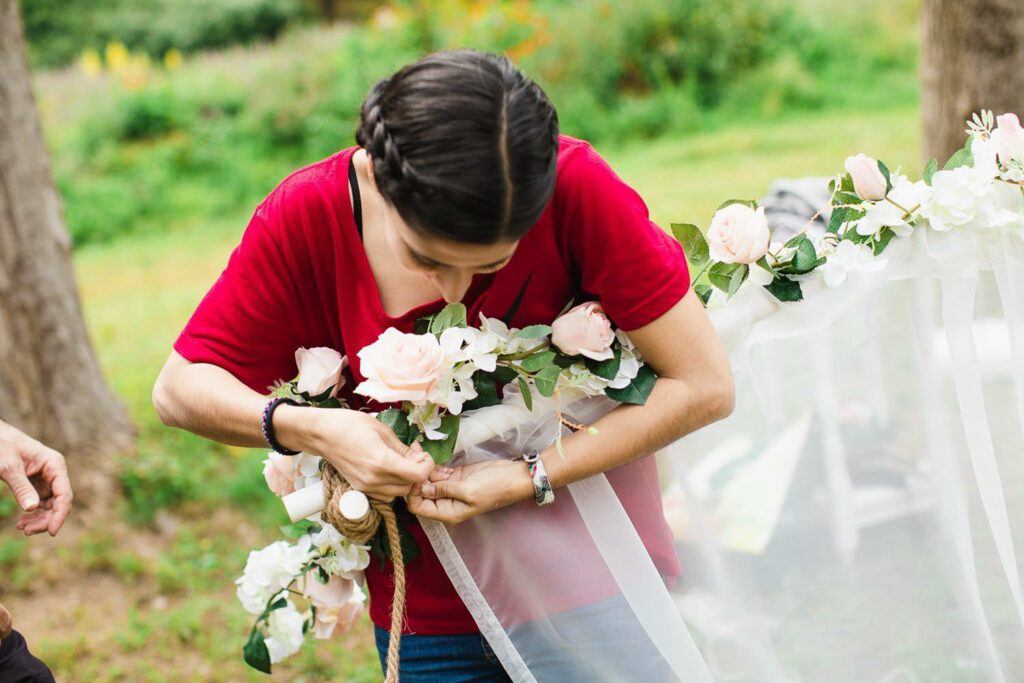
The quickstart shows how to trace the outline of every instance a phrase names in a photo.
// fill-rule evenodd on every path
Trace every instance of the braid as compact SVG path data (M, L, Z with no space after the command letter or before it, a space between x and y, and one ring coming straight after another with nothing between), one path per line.
M386 122L383 110L383 102L390 79L383 79L375 83L361 108L360 123L356 133L356 142L370 154L374 162L374 172L375 180L385 196L389 198L400 192L411 192L426 198L434 195L434 189L424 181L402 154L399 147ZM381 173L381 165L386 169L386 173Z

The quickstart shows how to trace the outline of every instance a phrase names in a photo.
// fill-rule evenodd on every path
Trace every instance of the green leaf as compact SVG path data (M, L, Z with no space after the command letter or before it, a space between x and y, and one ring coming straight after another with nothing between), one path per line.
M297 539L309 533L316 533L320 531L321 526L307 519L303 519L293 524L280 527L280 530L285 537L293 539Z
M269 606L268 611L272 611L286 607L288 602L286 597L282 597L275 601Z
M817 255L812 241L804 235L802 240L797 243L792 262L792 268L795 273L805 273L809 272L815 268L817 264Z
M463 404L463 412L499 404L500 401L494 376L482 371L477 371L472 375L472 380L477 393L477 397Z
M421 550L415 538L409 530L407 514L399 514L396 509L396 520L399 533L400 545L403 557L403 564L407 565L420 556ZM378 559L381 571L385 570L385 562L393 560L385 524L381 523L374 537L370 541L370 553Z
M556 353L556 356L553 362L557 367L564 369L569 367L578 361L578 358L568 356L562 353Z
M542 371L533 377L533 381L538 393L542 396L550 398L554 393L557 381L561 373L562 369L556 365L552 365Z
M461 303L453 303L445 306L432 320L430 326L430 332L436 335L440 335L445 330L452 327L467 327L467 311L465 306Z
M855 186L854 186L851 174L847 173L842 176L839 189L843 192L855 194Z
M694 285L694 290L700 298L702 302L702 304L706 306L710 298L713 291L712 287L705 284Z
M932 183L932 179L938 168L938 164L937 159L933 158L927 163L924 169L923 178L926 184L930 186Z
M778 278L764 287L779 300L785 302L790 302L801 301L803 298L801 286L798 282L784 278Z
M610 398L619 402L640 405L644 404L654 387L657 377L649 365L645 364L640 367L637 375L629 385L621 389L606 389L605 393Z
M889 170L885 164L880 160L878 160L877 163L879 170L884 177L887 183L886 194L887 194L891 191L892 187L891 175Z
M746 264L739 264L740 266L733 271L726 294L728 298L730 298L735 295L749 274L749 266Z
M878 238L873 242L873 252L876 256L882 253L889 244L895 235L895 233L890 227L883 227Z
M520 367L530 373L538 372L543 369L552 365L556 354L552 351L543 351L527 357L520 362Z
M532 395L529 386L523 376L518 376L517 378L524 403L528 410L533 411Z
M584 362L588 370L593 374L607 380L612 380L617 376L621 360L621 348L618 344L613 347L613 357L607 360L599 361L588 358L584 358Z
M687 259L692 268L699 270L710 260L709 249L705 236L697 226L692 224L672 223L671 228L674 237L682 246Z
M436 464L443 465L451 460L459 428L460 420L459 416L448 414L442 417L439 431L447 435L445 440L433 440L425 437L421 442L422 448L431 455Z
M271 674L271 664L269 651L265 643L263 633L257 629L253 629L249 639L243 649L243 654L244 660L250 667L267 674Z
M505 365L498 365L493 373L491 373L497 383L504 385L515 380L518 374L514 369Z
M716 287L728 295L735 273L745 264L732 264L716 262L707 270L709 282Z
M845 207L838 207L833 209L827 229L827 233L838 234L842 226L848 219L847 217L850 210Z
M408 421L408 416L399 409L390 408L378 413L377 420L390 427L404 444L409 445L414 441L417 434Z
M965 166L973 166L973 155L970 148L965 147L960 149L951 156L943 168L943 170L950 170Z
M537 325L530 325L518 331L517 336L529 339L540 339L552 334L552 328L547 325Z
M848 205L859 205L864 201L857 194L842 192L837 192L833 197L833 201L835 204Z
M773 275L777 274L775 268L770 264L769 264L767 255L762 257L755 263L760 267Z
M722 203L716 210L716 212L731 205L736 204L741 204L749 207L756 210L759 206L755 200L731 199Z
M828 192L830 196L835 193L837 186L836 179L832 178L828 184Z

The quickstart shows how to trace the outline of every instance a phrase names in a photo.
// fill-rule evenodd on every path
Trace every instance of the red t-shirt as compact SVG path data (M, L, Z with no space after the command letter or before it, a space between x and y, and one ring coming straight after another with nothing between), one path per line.
M297 376L294 353L298 347L328 346L348 355L353 378L344 389L352 404L361 405L362 398L350 392L361 379L357 353L390 326L411 333L416 319L444 307L441 298L395 317L386 315L356 226L346 183L353 146L291 174L259 205L227 267L200 304L175 344L176 351L191 362L213 364L225 369L254 390L265 393L273 382ZM687 293L690 282L683 249L651 221L644 202L585 141L561 135L558 156L556 188L548 207L520 244L510 262L497 273L476 275L464 300L472 322L480 313L501 318L523 292L512 325L549 324L569 301L599 300L615 326L634 330L660 317ZM407 633L450 634L478 631L414 517L409 527L423 553L407 565ZM674 578L680 570L662 508L654 457L641 459L644 483L625 492L622 502L662 575ZM381 570L375 558L366 571L373 622L387 629L393 588L390 565Z

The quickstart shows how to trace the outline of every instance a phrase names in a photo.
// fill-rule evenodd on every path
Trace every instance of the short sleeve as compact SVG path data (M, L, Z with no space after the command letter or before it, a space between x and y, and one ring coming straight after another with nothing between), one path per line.
M201 302L174 345L176 351L190 362L213 364L226 370L255 391L265 394L275 381L292 379L297 372L293 355L303 336L303 320L297 288L292 278L293 268L280 241L280 226L269 220L258 209L249 224L240 243L233 252L225 269Z
M564 248L568 253L568 260L573 263L583 291L599 300L611 320L625 331L639 328L657 319L678 302L689 290L690 278L685 255L680 244L651 221L648 209L641 197L621 179L588 143L578 141L577 148L569 151L559 171L556 194L564 230Z

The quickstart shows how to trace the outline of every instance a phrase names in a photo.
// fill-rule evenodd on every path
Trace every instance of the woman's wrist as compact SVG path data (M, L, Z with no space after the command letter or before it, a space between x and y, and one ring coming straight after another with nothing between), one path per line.
M295 451L317 453L319 413L321 409L294 405L282 404L275 409L272 418L272 424L276 440L284 448Z

